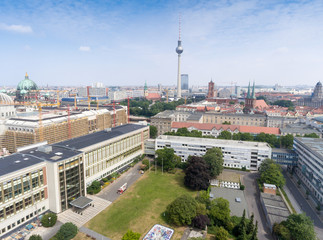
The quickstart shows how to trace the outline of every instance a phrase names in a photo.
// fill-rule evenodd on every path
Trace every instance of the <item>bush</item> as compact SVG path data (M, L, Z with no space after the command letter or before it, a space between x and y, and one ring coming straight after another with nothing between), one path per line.
M140 238L140 233L133 232L132 230L128 230L126 234L122 237L122 240L139 240Z
M99 193L101 190L101 183L98 181L94 181L87 189L87 193L92 195L95 194Z
M240 190L244 190L245 188L245 186L244 185L240 185Z
M39 235L34 235L30 236L29 240L42 240L42 237Z
M215 238L218 240L227 240L229 236L229 234L223 227L219 227L217 226L215 230L216 234L215 232Z
M57 215L53 213L49 213L45 214L41 219L41 222L42 226L47 227L51 227L55 225L57 220Z
M103 178L102 180L104 183L109 181L108 180L107 178Z
M244 165L241 169L242 171L246 171L247 170L245 166Z
M210 222L209 218L205 215L197 215L192 221L192 226L200 229L203 230L205 229L206 225L209 225L210 223Z
M58 232L58 236L56 236L59 240L61 236L62 236L64 240L69 240L75 237L78 231L78 230L77 226L70 222L63 224Z

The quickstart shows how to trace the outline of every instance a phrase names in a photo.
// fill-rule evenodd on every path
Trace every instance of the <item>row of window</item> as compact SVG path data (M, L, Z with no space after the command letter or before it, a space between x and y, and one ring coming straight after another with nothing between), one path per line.
M4 228L1 229L0 235L2 235L8 231L9 231L17 226L18 227L20 225L24 224L24 222L29 220L33 217L37 215L37 213L39 214L44 211L45 211L45 206L42 207L42 208L35 211L29 214L13 223Z
M36 202L41 201L39 200L45 199L45 194L44 190L41 191L36 193L31 196L27 197L12 203L10 205L2 207L0 207L0 220L3 219L7 218L31 206Z
M31 173L29 173L17 178L12 179L1 184L0 185L0 205L2 202L6 202L10 200L18 197L28 192L32 189L35 189L39 187L44 185L44 180L43 171L42 169Z

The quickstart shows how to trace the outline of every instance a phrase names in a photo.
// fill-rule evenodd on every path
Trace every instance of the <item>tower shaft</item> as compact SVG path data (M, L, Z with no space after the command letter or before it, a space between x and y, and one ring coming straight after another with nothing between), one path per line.
M181 98L181 72L180 68L181 64L181 56L182 55L178 54L178 69L177 84L177 98Z

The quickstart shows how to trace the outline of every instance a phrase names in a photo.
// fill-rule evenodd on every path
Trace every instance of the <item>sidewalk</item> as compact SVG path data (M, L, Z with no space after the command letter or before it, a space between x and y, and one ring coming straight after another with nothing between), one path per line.
M85 234L90 236L96 239L97 240L111 240L111 239L104 236L100 234L85 227L80 227L79 230L81 232L85 233Z

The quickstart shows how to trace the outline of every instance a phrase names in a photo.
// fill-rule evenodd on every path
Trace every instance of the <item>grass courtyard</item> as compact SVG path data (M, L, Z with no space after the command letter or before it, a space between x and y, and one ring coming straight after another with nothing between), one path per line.
M158 170L156 174L155 171L147 172L117 200L115 202L86 224L87 227L112 239L120 240L124 234L129 229L140 233L142 237L144 236L153 225L157 223L167 225L163 217L163 213L165 210L167 205L180 195L187 193L195 197L196 192L188 189L184 186L184 173L179 170L174 174L162 173ZM180 239L184 229L176 227L173 239Z

